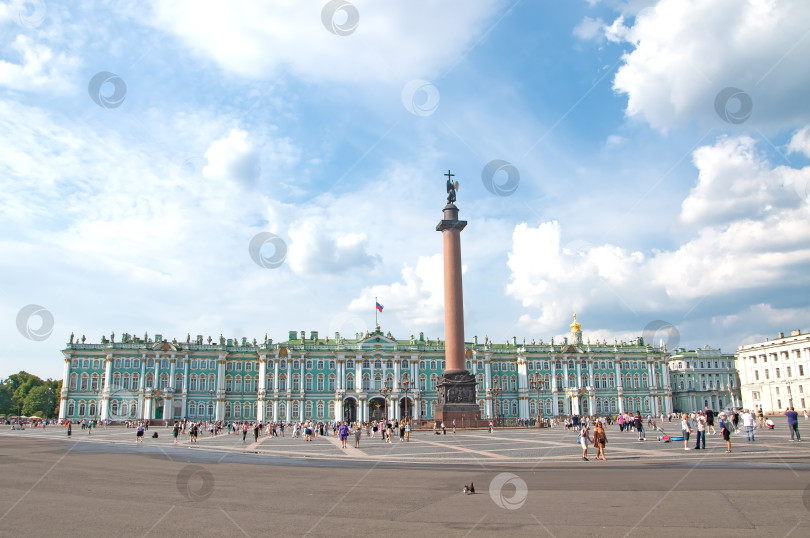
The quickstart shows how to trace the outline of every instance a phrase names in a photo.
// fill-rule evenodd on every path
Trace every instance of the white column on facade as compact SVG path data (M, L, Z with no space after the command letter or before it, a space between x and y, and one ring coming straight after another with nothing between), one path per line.
M492 387L491 356L485 355L484 359L485 361L484 365L485 369L485 380L484 378L486 395L485 412L488 418L494 418L493 402L491 392Z
M356 356L355 361L355 389L358 393L362 391L362 372L363 356Z
M221 352L218 356L216 378L216 389L215 418L218 422L224 420L225 402L225 380L226 354Z
M279 357L277 351L274 357L274 369L273 388L274 396L277 397L279 388ZM278 412L277 404L274 408L274 417L278 420L277 412Z
M577 378L575 386L576 387L580 389L583 388L582 383L581 361L577 359L576 364L576 376Z
M400 359L398 355L394 355L394 391L400 391L400 386L401 368Z
M266 375L267 367L266 369L267 354L263 353L258 353L259 365L259 377L257 391L257 415L256 419L262 421L266 421Z
M287 369L286 373L287 381L286 391L289 395L292 390L292 367L293 361L291 356L288 356L287 361ZM288 416L290 412L290 407L288 404ZM291 420L289 417L287 420Z
M168 383L168 387L172 393L175 389L175 375L176 369L175 358L175 354L172 353L170 356L170 370Z
M526 420L530 418L529 410L528 391L528 370L527 359L525 356L519 355L517 359L518 385L518 418Z
M273 401L272 406L273 404L273 419L275 422L279 422L283 419L279 416L279 403L277 394L274 394Z
M110 398L111 392L113 361L113 356L111 352L105 356L105 374L102 389L102 398L100 404L101 409L99 413L101 422L109 419Z
M187 407L188 409L188 391L189 381L190 359L189 354L184 355L184 370L182 386L182 394L181 398L182 412L183 417L185 420L188 416Z
M59 413L58 418L60 421L64 421L67 417L67 403L69 396L69 394L70 360L71 362L70 352L66 353L63 353L64 357L63 376L63 382L60 393Z
M618 413L624 413L624 402L623 383L623 379L621 365L621 361L620 357L616 357L615 368L615 372L617 383L617 393Z

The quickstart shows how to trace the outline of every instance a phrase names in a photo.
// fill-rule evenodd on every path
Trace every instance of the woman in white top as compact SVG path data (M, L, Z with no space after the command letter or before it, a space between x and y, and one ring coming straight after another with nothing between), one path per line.
M689 423L689 419L688 415L684 413L682 416L682 434L684 442L684 450L690 450L690 447L688 446L689 438L691 430Z

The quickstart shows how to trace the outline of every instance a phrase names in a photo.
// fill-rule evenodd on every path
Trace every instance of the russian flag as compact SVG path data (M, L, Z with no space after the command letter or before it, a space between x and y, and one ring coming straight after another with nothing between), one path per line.
M378 302L376 302L376 309L380 312L384 311L383 310L383 305L382 305Z

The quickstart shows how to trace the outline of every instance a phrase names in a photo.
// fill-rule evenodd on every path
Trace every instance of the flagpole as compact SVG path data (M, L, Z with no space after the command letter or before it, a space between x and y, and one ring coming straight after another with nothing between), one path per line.
M378 300L376 296L375 297L375 308L374 306L375 314L375 329L378 325L378 322L377 317L378 311L377 304Z

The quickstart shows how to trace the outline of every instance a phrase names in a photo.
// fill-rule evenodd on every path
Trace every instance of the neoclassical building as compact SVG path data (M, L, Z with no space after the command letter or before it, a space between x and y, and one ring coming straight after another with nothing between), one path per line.
M761 406L764 413L783 413L789 405L801 410L808 409L806 391L810 389L810 333L804 333L800 330L795 330L788 336L780 332L776 339L738 347L736 354L741 383L743 406L753 409Z
M221 338L217 340L187 337L185 342L164 339L161 335L139 338L125 333L120 340L103 337L101 343L70 341L64 350L64 369L59 418L96 418L115 421L139 419L192 419L290 421L309 419L371 420L386 417L432 420L437 399L436 386L444 368L444 343L421 335L400 341L376 327L373 332L346 338L336 333L333 338L290 331L286 341L275 343L265 335L264 342ZM658 414L673 411L667 350L654 348L639 338L629 342L583 341L581 327L574 316L570 335L557 342L518 342L516 338L500 344L476 337L466 345L466 366L477 378L477 398L483 418L525 419L572 414L605 414L626 411Z
M724 354L720 350L704 346L704 348L688 351L682 348L674 351L669 360L669 365L674 396L674 407L676 411L687 412L702 410L707 406L713 410L721 410L727 407L742 407L742 400L734 355Z

